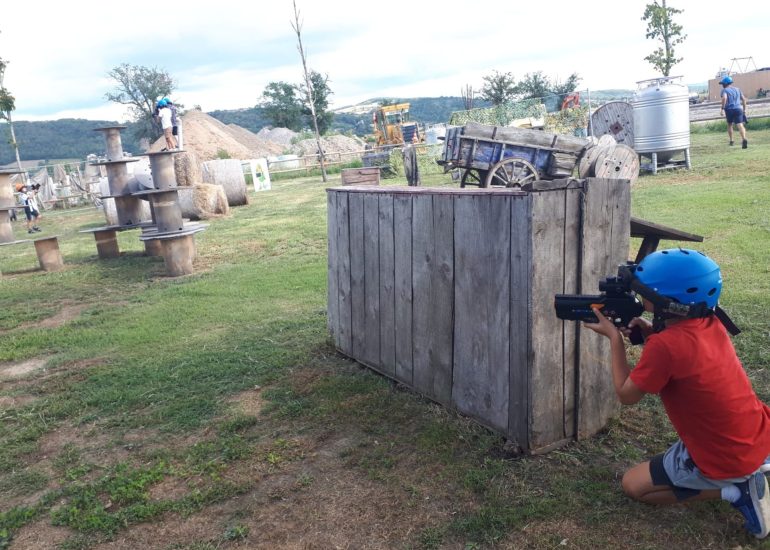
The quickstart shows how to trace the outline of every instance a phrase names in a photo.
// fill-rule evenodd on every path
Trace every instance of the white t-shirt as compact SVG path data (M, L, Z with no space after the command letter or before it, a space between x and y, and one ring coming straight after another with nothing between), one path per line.
M161 126L163 130L170 128L172 128L172 112L168 107L164 107L159 110L159 114L161 123Z

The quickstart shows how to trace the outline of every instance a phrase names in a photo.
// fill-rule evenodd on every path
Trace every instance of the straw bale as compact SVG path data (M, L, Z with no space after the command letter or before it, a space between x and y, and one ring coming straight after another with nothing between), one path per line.
M185 150L185 152L174 155L174 167L177 185L181 187L191 186L198 182L202 181L202 175L200 167L200 162L196 153L192 150Z
M183 217L193 220L204 220L224 216L229 214L230 210L224 188L218 185L201 183L197 183L178 190L178 200Z
M240 160L224 159L208 161L202 164L203 182L222 186L226 194L229 206L236 206L248 204L248 199L246 182L242 164Z

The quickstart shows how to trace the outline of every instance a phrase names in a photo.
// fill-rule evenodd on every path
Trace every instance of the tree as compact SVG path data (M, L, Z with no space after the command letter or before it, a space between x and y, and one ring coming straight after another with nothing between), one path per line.
M281 81L268 83L262 95L262 99L259 104L264 111L264 113L274 127L284 127L296 131L300 131L303 126L302 114L303 108L302 103L297 96L297 88L295 85Z
M463 100L464 110L468 111L473 109L474 99L474 93L475 93L471 84L467 84L464 88L461 88L461 95Z
M107 75L118 83L115 92L104 94L107 100L129 106L129 112L136 126L135 135L137 139L146 138L154 140L163 134L158 122L153 117L156 102L161 98L171 95L176 85L172 77L165 71L160 69L134 65L124 63L114 68Z
M484 82L481 89L481 98L492 103L495 106L504 104L514 98L516 91L516 86L514 76L509 72L501 73L495 70L494 73L483 77Z
M682 35L682 26L673 21L674 16L683 12L683 10L667 7L666 0L661 0L660 4L656 1L646 5L642 20L647 22L646 38L661 41L663 47L658 47L654 52L644 58L665 76L669 76L672 67L684 59L675 57L674 47L684 41L688 35Z
M291 23L297 37L297 46L302 62L304 78L304 87L306 106L310 109L310 113L315 133L319 161L321 169L323 182L327 182L327 177L325 165L325 153L321 144L321 140L317 115L315 107L317 91L314 89L310 72L307 66L306 54L301 39L301 24L298 10L296 4L296 0L293 0L294 16L294 21Z
M333 93L328 86L328 75L324 76L317 72L311 69L309 78L312 89L312 94L308 94L303 83L298 87L301 93L305 98L312 97L314 102L315 115L318 123L318 130L322 136L330 129L335 114L329 110L328 96ZM308 117L312 116L310 106L305 102L303 110L303 114Z
M564 83L552 82L549 77L544 75L540 70L532 74L527 73L523 79L516 84L516 94L520 99L541 98L551 95L563 95L573 92L577 87L581 79L577 73L572 73Z
M22 172L22 167L20 159L18 144L15 134L12 117L12 113L15 109L15 98L4 86L4 78L5 70L7 66L7 62L0 58L0 119L6 120L9 126L10 136L9 142L15 153L18 170Z

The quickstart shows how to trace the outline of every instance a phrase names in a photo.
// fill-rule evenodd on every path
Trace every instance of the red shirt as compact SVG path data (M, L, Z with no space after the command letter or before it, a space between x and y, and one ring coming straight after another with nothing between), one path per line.
M714 317L683 320L648 338L639 361L630 374L631 379L638 388L647 393L659 393L669 418L692 458L705 477L715 479L725 479L748 475L756 471L770 453L770 408L758 399L736 354L731 341L721 322Z

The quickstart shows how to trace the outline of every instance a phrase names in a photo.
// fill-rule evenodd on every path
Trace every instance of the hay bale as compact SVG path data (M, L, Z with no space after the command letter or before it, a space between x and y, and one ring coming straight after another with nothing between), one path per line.
M236 206L248 204L248 199L246 181L241 160L225 159L209 161L202 163L202 170L203 182L216 185L220 185L224 188L229 206Z
M176 176L177 185L181 187L193 186L198 182L202 182L202 175L200 167L200 163L197 154L193 151L185 151L185 152L174 155L174 168Z
M204 220L222 216L229 214L230 210L224 188L222 186L211 184L197 183L192 186L188 186L178 189L178 201L183 217L193 220Z

